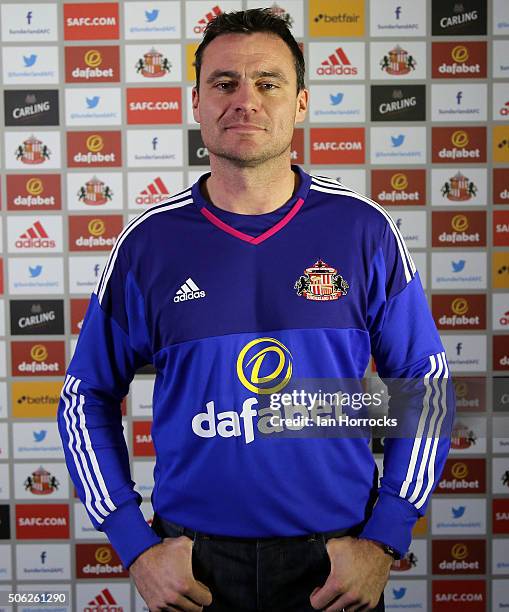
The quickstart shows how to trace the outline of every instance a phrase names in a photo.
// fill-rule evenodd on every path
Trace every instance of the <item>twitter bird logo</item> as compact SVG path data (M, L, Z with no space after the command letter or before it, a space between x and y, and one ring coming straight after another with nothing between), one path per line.
M34 65L37 59L37 55L35 54L33 54L29 56L23 56L23 59L25 67L30 67Z
M145 14L146 22L150 23L156 20L159 14L159 10L158 9L154 9L151 11L145 11Z
M466 508L465 506L460 506L457 508L452 507L452 510L453 518L459 518L463 516Z
M36 442L41 442L46 437L47 431L48 430L42 430L38 432L37 431L33 431L33 435L35 443Z
M95 96L91 98L88 98L87 96L86 100L87 108L90 109L91 109L95 108L98 104L100 99L100 96Z
M463 270L466 262L464 261L466 260L460 260L457 262L451 261L453 273L454 272L459 272Z
M42 270L42 265L38 265L34 267L29 266L29 269L30 277L33 278L37 277L41 274Z
M404 597L404 596L406 592L406 588L404 587L399 588L401 589L394 589L393 587L393 595L394 599L398 600Z
M391 136L392 146L394 147L398 147L402 145L405 139L405 136L402 134L400 134L396 136Z
M338 93L335 95L330 94L330 101L331 105L335 106L340 104L343 99L344 95L343 93Z

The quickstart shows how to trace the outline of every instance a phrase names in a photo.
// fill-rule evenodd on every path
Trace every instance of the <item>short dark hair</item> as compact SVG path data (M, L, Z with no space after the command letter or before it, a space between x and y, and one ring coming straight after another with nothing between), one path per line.
M250 34L256 32L266 32L278 36L286 43L293 55L297 78L297 93L304 89L305 61L301 49L292 34L286 21L273 13L271 8L258 8L241 11L236 11L220 14L208 23L204 31L204 36L195 53L196 87L199 91L199 81L204 50L214 39L221 35L233 33L239 33Z

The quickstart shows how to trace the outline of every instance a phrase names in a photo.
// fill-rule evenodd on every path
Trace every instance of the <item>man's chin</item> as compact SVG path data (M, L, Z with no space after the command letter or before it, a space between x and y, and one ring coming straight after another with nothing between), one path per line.
M209 148L209 154L211 153L219 158L227 160L240 167L245 167L256 166L275 158L279 157L285 153L287 149L283 151L266 151L247 150L247 148L243 150L234 150L236 151L227 150L211 151Z

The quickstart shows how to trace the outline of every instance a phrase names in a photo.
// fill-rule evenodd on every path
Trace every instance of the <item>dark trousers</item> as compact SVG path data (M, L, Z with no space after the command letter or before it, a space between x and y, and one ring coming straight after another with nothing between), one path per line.
M242 538L207 535L169 522L155 514L151 528L162 538L185 535L193 539L192 566L194 578L204 583L212 593L213 603L204 609L211 612L310 612L314 610L309 601L310 594L315 588L324 584L330 572L330 562L326 548L328 538L354 534L346 530L295 537L253 538ZM383 592L375 612L384 612Z

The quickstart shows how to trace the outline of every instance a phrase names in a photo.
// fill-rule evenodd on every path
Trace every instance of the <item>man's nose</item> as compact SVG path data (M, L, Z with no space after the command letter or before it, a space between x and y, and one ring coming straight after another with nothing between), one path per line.
M258 110L260 106L260 94L255 84L248 81L241 81L237 87L232 102L235 109L237 111L249 112Z

